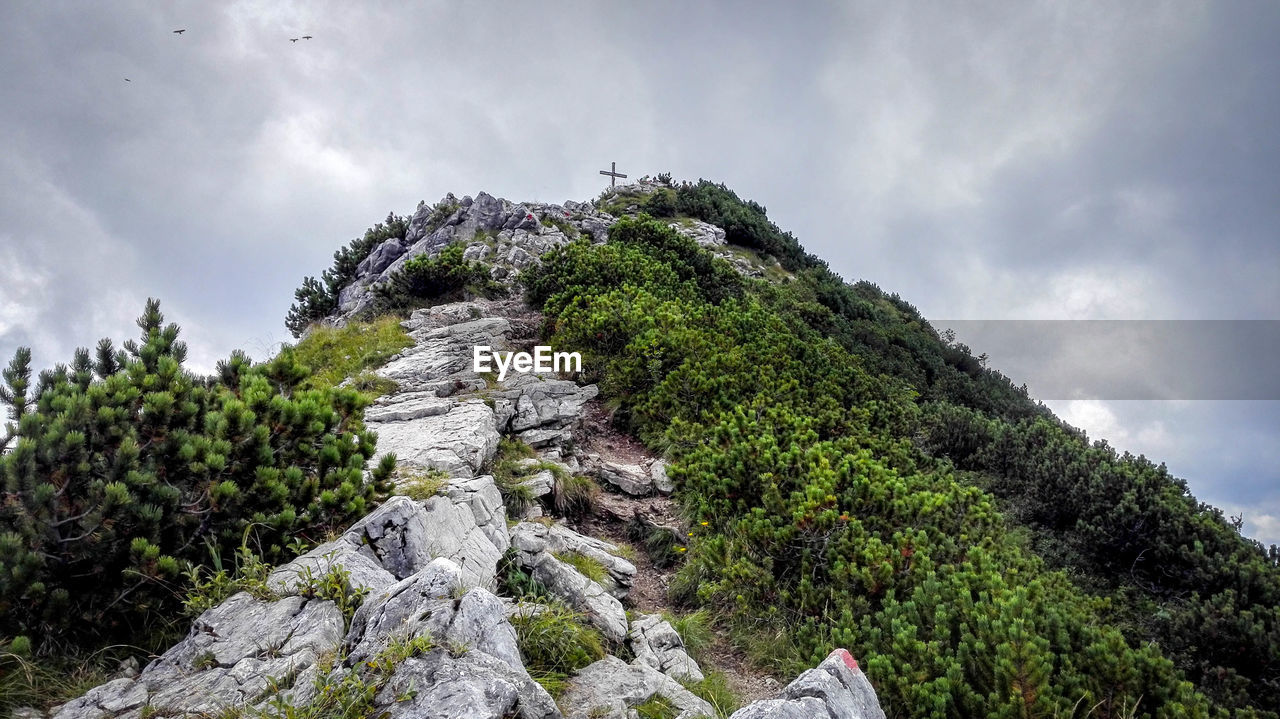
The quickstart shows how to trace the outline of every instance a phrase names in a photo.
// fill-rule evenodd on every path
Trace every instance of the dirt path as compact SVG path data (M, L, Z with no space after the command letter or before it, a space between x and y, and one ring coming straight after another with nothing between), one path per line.
M685 527L677 502L666 496L636 497L603 489L595 513L568 525L577 532L635 548L633 563L637 570L630 593L624 602L629 608L640 612L682 614L667 597L677 567L661 569L654 565L646 552L628 537L627 526L637 513L663 526ZM753 665L745 652L735 646L720 621L712 621L713 641L696 658L704 668L722 673L736 696L743 705L756 700L776 696L783 684L767 672ZM598 454L607 461L645 465L654 455L635 439L616 430L612 425L609 412L597 401L592 400L584 408L585 451Z

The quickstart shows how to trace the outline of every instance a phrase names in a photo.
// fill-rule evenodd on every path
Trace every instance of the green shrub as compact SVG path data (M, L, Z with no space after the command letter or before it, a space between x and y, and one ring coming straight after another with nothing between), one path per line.
M490 279L488 266L483 263L463 260L463 245L455 242L442 250L438 256L430 257L424 254L411 258L392 274L387 281L372 287L374 298L372 314L398 313L403 314L415 308L461 299L468 293L484 296L496 296L502 292L502 286Z
M671 217L675 215L677 208L677 197L675 191L667 188L661 188L651 193L646 199L643 204L645 212L655 217L662 218Z
M1107 602L1090 597L1028 553L991 497L919 451L923 415L911 377L923 368L904 358L902 374L871 374L843 336L828 337L831 317L852 317L867 307L842 301L856 298L899 327L920 322L914 307L858 287L824 296L841 314L813 297L831 288L822 283L720 283L690 270L712 260L701 248L682 246L657 221L621 220L610 233L618 246L570 245L551 252L524 277L530 301L543 309L553 342L581 348L598 371L602 394L640 438L670 455L670 473L688 517L707 528L681 553L686 538L669 529L639 525L631 539L643 543L659 565L687 555L679 593L724 615L748 642L770 652L771 666L790 676L821 661L835 647L847 647L861 658L889 714L908 716L1041 716L1066 713L1085 695L1097 714L1208 715L1211 706L1154 644L1127 640L1110 619ZM1017 399L997 387L991 395L999 406L1017 407ZM768 229L754 220L740 223L738 233ZM982 387L977 380L942 391ZM927 328L901 337L926 338Z
M0 635L83 642L138 637L176 605L185 568L208 557L210 547L229 556L251 528L267 561L282 559L287 538L343 526L366 512L385 489L390 467L382 462L372 483L365 483L363 469L374 450L374 435L363 429L360 411L368 400L351 389L305 389L306 370L289 350L256 367L240 352L220 364L215 378L196 377L181 367L186 353L177 325L164 325L158 302L150 300L139 322L143 338L116 352L108 341L99 344L96 363L81 349L72 365L43 372L34 391L10 383L11 407L17 411L14 446L0 460L6 500L0 508ZM14 376L31 374L21 355L15 358Z

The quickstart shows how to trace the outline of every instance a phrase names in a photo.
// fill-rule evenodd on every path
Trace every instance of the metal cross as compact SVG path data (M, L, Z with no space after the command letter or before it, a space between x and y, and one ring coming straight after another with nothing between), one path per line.
M627 178L627 174L617 173L616 170L616 162L611 162L611 170L607 171L601 169L600 174L612 177L611 178L611 187L616 186L616 178Z

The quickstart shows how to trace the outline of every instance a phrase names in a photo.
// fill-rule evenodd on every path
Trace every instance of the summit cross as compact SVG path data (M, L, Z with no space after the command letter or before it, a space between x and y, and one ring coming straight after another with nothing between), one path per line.
M617 173L616 170L616 162L611 162L611 170L601 170L600 174L612 177L611 178L611 187L616 187L616 178L627 178L627 174Z

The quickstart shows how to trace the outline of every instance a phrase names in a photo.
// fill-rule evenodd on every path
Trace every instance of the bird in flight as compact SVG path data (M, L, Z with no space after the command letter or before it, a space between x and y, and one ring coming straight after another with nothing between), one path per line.
M185 28L183 29L177 29L172 32L175 34L181 34L185 32Z
M305 35L301 37L303 38L301 39L308 40L312 39L312 36L309 35Z
M296 43L301 38L290 38L290 41L294 43Z
M132 81L128 78L124 78L124 81L126 82L130 82Z

